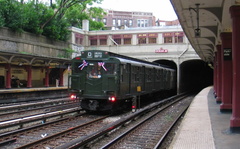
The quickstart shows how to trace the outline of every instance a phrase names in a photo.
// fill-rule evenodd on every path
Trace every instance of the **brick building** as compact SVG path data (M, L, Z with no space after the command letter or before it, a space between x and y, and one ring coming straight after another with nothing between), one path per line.
M119 29L125 26L126 27L148 27L155 26L155 21L156 21L155 17L152 12L146 12L128 11L121 11L109 10L105 9L105 12L107 12L107 16L106 14L101 21L104 23L106 28L111 29Z

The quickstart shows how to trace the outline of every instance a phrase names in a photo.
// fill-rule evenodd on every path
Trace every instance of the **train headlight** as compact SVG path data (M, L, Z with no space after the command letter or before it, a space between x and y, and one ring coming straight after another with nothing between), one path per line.
M78 99L77 98L76 94L71 94L70 97L71 101L72 100Z
M108 98L110 100L108 101L115 102L116 101L116 97L112 96Z

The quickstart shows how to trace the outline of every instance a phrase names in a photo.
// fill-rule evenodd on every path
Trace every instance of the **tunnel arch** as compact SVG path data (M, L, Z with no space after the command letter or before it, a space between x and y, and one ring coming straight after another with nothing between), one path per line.
M198 59L199 60L190 60L182 62L179 67L179 72L180 70L179 77L179 93L184 92L191 89L198 90L199 90L205 87L209 86L213 84L213 69L209 67L207 63L203 61Z
M171 60L155 60L157 61L153 61L155 62L162 65L169 67L169 68L173 68L173 69L177 70L177 66L175 62Z

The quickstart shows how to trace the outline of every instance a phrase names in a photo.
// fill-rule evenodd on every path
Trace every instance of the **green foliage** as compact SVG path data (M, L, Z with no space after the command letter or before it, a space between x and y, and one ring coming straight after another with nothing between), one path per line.
M0 2L0 6L1 14L0 18L5 18L0 20L5 22L1 23L5 26L17 31L22 31L22 29L21 27L24 23L24 16L22 12L23 12L21 5L19 2L11 0L1 0Z
M45 27L43 33L44 36L47 36L53 39L55 39L65 41L68 39L68 36L70 32L69 31L67 28L69 25L65 19L57 20L58 19L54 19L50 21Z
M89 22L90 26L89 30L101 30L99 29L104 30L104 24L102 22L98 22L90 20Z
M67 48L63 50L65 50L65 53L63 54L58 54L58 57L61 58L71 58L71 56L74 51L73 49Z
M37 34L41 34L43 33L43 29L40 28L40 24L44 22L54 13L52 9L50 9L46 6L44 4L38 3L40 4L35 4L32 2L25 4L24 7L26 18L26 19L27 24L23 28L25 31L30 32Z
M4 19L0 14L0 27L3 27L4 25Z
M106 14L106 13L102 8L98 7L91 7L90 9L89 7L88 13L90 17L95 18L102 19L104 14L105 16Z
M70 25L75 27L82 28L82 21L85 20L89 20L89 29L92 30L102 30L104 28L104 24L101 22L93 21L92 18L97 18L101 20L105 14L106 14L102 8L96 7L92 7L85 11L85 8L81 5L77 4L68 9L68 10L65 14L67 20L70 24Z
M80 5L75 5L71 7L70 7L65 14L66 19L69 23L72 26L80 28L82 27L82 20L87 19L89 19L89 17L87 13L83 11L83 7Z
M41 21L46 21L41 19L49 15L49 11L48 7L42 4L35 4L32 2L27 3L23 4L18 2L19 1L11 0L0 0L0 19L1 17L0 22L2 22L3 26L10 28L15 31L20 31L18 32L25 31L31 32L33 33L40 34L43 32L42 31L39 26L40 26ZM45 13L40 13L43 12Z
M74 51L73 49L67 48L66 51L66 58L70 58L72 54Z
M94 7L89 9L87 12L87 5L91 5L94 3L101 3L102 0L58 0L58 3L50 6L50 7L42 3L38 3L38 1L31 1L24 3L17 0L0 0L0 27L4 26L16 31L20 32L25 31L37 34L41 34L45 36L49 37L53 39L66 41L69 36L68 26L73 26L81 28L82 24L82 20L87 19L90 21L90 30L102 29L104 25L101 23L93 21L91 18L99 18L101 19L104 13L103 9Z

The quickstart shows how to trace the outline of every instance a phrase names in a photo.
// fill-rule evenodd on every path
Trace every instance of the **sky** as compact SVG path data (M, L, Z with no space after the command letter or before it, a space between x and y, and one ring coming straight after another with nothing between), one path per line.
M103 0L102 4L97 6L108 9L124 11L135 11L152 12L153 14L156 18L157 19L169 21L177 19L177 17L173 8L171 4L170 0Z

